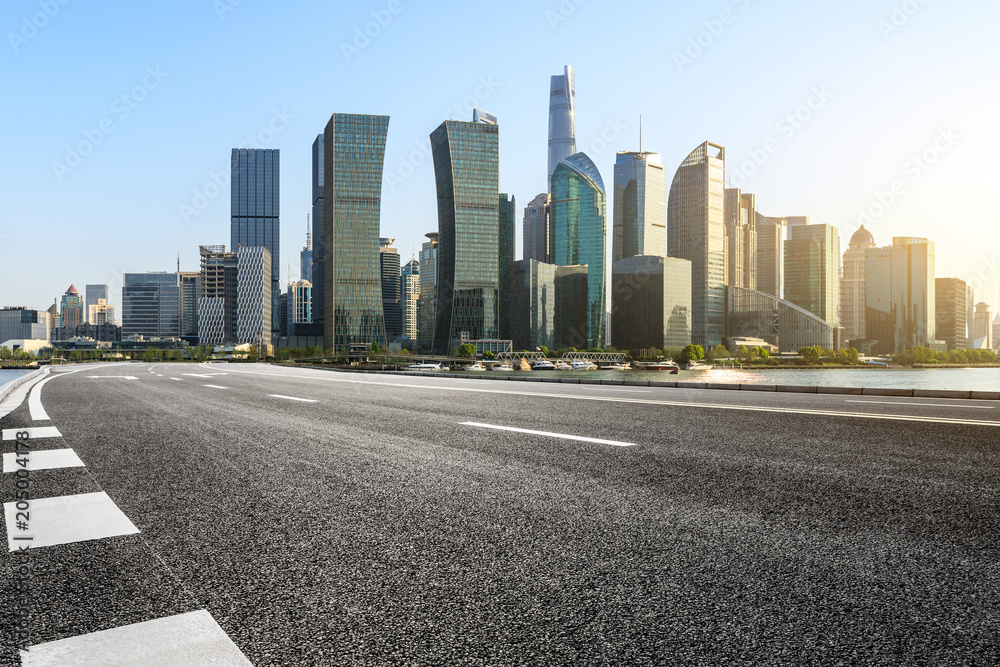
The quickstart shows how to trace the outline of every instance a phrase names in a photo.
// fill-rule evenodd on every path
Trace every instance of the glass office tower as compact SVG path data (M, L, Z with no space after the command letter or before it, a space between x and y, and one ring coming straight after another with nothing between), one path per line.
M839 233L836 227L823 224L805 224L789 227L789 238L785 242L785 281L784 292L786 300L807 310L836 328L840 326L840 250Z
M379 253L383 311L387 339L391 341L402 336L403 326L401 295L401 286L400 257L397 249L393 245L395 238L380 238L380 246Z
M418 322L418 335L419 347L425 351L433 349L436 317L437 283L439 252L438 233L431 232L424 235L429 239L422 244L419 256L419 299Z
M666 173L659 154L647 152L619 152L614 169L614 204L612 246L612 263L622 259L639 255L653 255L664 256L666 252Z
M514 260L514 250L516 198L500 192L499 199L498 220L499 224L498 257L499 283L500 287L498 304L499 320L499 338L504 339L510 339L510 277L511 265Z
M588 265L588 305L589 327L586 340L574 345L579 348L603 348L605 341L606 307L605 284L606 216L606 196L603 181L597 167L585 153L576 153L558 165L552 177L551 223L553 232L553 262L558 265Z
M572 66L565 66L563 75L551 76L550 87L548 139L548 187L551 188L551 178L557 166L568 157L577 153L577 147L575 133L575 75Z
M180 277L175 273L150 273L127 273L123 275L122 302L122 338L139 335L147 338L179 338L181 334L181 288Z
M313 336L324 336L325 278L325 252L324 235L325 213L324 190L324 163L325 159L324 134L318 134L312 146L312 246L313 250L311 279L312 287L312 326L308 329Z
M386 342L382 297L379 253L380 203L385 147L389 117L384 115L332 114L324 131L324 221L323 244L326 261L324 267L324 346L345 353L352 344L375 343L384 346Z
M496 339L499 335L499 209L498 126L493 124L445 120L430 136L435 170L439 231L436 315L432 347L439 355L448 353L451 342L467 332L469 339Z
M280 216L279 177L279 149L237 149L233 148L231 160L231 248L246 247L264 247L269 250L272 262L272 312L279 312L279 301L282 291L280 281L280 259L279 220ZM272 323L273 337L277 337L278 322L276 318Z
M725 326L725 282L726 264L724 211L725 149L721 146L706 142L690 153L681 164L674 176L669 194L667 220L667 252L668 256L685 258L692 262L692 342L708 349L722 343Z

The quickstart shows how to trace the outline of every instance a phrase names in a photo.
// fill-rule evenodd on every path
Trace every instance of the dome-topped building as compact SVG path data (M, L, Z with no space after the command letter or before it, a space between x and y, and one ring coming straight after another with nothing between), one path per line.
M853 248L857 246L866 247L875 247L875 241L873 235L862 225L853 235L850 240L849 247Z
M848 249L844 252L842 264L841 293L841 323L845 330L845 337L850 341L866 339L866 303L865 258L866 250L877 247L874 238L870 231L862 225L851 237Z

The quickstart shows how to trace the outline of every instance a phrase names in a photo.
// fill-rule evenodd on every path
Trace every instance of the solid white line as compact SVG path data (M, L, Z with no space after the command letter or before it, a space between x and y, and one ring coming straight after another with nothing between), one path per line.
M41 402L40 396L42 387L48 382L58 376L51 375L33 386L28 401L30 415L33 421L48 421L50 420Z
M314 403L318 400L299 398L281 395L268 395L271 397L295 401Z
M58 429L52 425L48 427L31 427L23 428L3 429L2 436L3 441L10 441L16 439L16 434L20 432L27 432L29 439L51 438L62 437Z
M203 385L203 386L212 388L221 389L228 389L228 387L221 386L208 384Z
M895 401L878 401L856 400L844 400L848 403L877 404L887 405L916 406L948 408L979 409L996 409L992 406L948 404L910 403L906 403Z
M727 404L718 404L617 397L605 397L574 394L560 394L465 387L438 386L382 381L368 381L334 377L314 375L231 370L235 373L259 375L271 377L285 377L342 383L420 389L438 391L449 391L509 395L521 397L540 397L587 401L623 403L669 406L673 407L727 410L750 412L761 412L883 420L1000 427L1000 421L943 418L919 416L842 411L822 410Z
M68 449L44 450L32 452L27 457L18 457L16 453L3 453L3 473L10 473L22 469L30 471L56 469L85 466L73 449ZM18 458L27 459L23 467L18 463Z
M603 444L621 447L633 447L638 445L634 443L630 443L592 438L549 432L517 428L493 425L471 422L459 422L463 425L528 434L594 443Z
M139 531L105 492L90 493L30 500L29 528L25 531L16 529L18 509L15 502L4 503L4 509L9 549L14 552L22 544L34 549L44 547L138 533ZM31 541L14 540L17 537L32 537Z
M571 387L583 389L605 389L622 392L637 393L651 393L652 390L633 389L617 387L613 385L572 385L571 383L567 383Z
M109 667L124 667L136 665L176 665L180 667L210 665L233 667L254 667L206 609L182 614L66 638L32 646L20 652L22 664L34 667L63 667L67 665L105 665Z

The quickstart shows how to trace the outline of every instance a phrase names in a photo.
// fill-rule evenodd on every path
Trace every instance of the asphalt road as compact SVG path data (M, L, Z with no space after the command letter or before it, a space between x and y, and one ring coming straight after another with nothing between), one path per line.
M86 466L31 471L33 501L103 492L139 532L31 549L31 646L204 611L252 665L405 664L409 665L1000 664L1000 402L686 390L352 374L240 364L113 364L60 370L38 392L47 419L33 419L29 399L0 421L2 429L54 426L61 436L32 439L33 452L71 448ZM12 573L18 557L5 552L1 606L10 611L19 604ZM19 665L13 614L5 614L0 665ZM3 501L13 501L13 473L4 473Z

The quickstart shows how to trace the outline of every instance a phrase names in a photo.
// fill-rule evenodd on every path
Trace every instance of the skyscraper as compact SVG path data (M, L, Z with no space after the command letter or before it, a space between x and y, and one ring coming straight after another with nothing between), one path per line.
M612 263L628 257L640 255L666 256L666 173L659 154L647 152L618 152L614 169L614 205L612 247Z
M123 275L122 302L122 338L141 335L146 338L179 338L181 334L181 312L180 307L181 289L179 276L173 272L150 272L146 273L127 273Z
M651 348L681 350L691 342L691 264L689 260L658 255L639 255L625 258L614 263L612 277L614 300L612 332L614 344L619 349L634 350Z
M582 333L579 341L569 343L576 348L603 348L605 344L606 306L606 277L605 264L607 221L606 196L603 181L597 167L585 153L578 153L567 158L557 166L552 178L551 223L553 234L553 262L558 265L588 265L588 296L587 301L589 325L585 340Z
M840 283L840 323L844 328L844 335L850 342L867 339L865 322L866 318L865 256L867 250L876 247L874 239L870 232L863 225L852 236L848 248L843 255L843 276ZM964 292L961 300L964 305ZM964 315L962 319L964 328Z
M310 330L312 335L323 336L325 329L324 319L325 299L325 263L326 259L324 238L325 212L324 187L324 166L325 158L324 135L319 133L312 146L312 232L313 260L311 273L312 293L312 318L313 324Z
M386 344L379 262L379 240L381 193L385 146L389 120L387 116L336 113L332 115L325 129L324 142L324 223L323 242L326 261L324 265L324 347L346 352L352 344L371 343Z
M237 281L238 259L235 252L227 253L224 245L217 246L200 246L200 289L197 303L198 331L199 345L230 345L236 342L237 292Z
M107 284L89 284L85 286L85 311L88 315L86 321L92 325L97 323L89 320L90 305L97 305L99 299L104 299L106 303L110 303L109 298L109 290Z
M431 350L434 344L434 330L436 323L437 282L438 270L439 248L439 235L435 231L424 235L429 239L422 244L419 256L419 299L418 334L419 348L426 350Z
M439 237L436 316L433 347L437 353L444 354L449 351L451 341L466 333L470 339L498 338L499 332L499 206L498 125L448 120L441 124L430 136L436 179Z
M725 328L725 275L726 269L724 209L725 149L721 146L707 142L699 146L686 157L674 175L669 193L667 227L667 252L668 256L689 259L692 263L692 341L706 348L721 344Z
M300 335L301 328L312 323L311 308L312 299L311 295L312 285L308 280L300 280L288 285L286 298L288 306L287 320L287 329L289 337Z
M793 226L789 228L789 238L785 243L785 277L784 293L786 300L807 310L836 328L840 326L840 250L839 233L836 227L824 224L806 225Z
M967 285L965 281L957 278L935 278L935 326L937 339L944 341L949 351L968 349L967 324Z
M522 253L522 259L534 259L540 262L546 263L550 261L549 252L550 235L549 214L549 197L547 193L541 193L528 203L524 210L523 224Z
M758 212L756 225L757 237L757 280L758 290L781 299L783 292L784 258L784 244L787 234L787 218L767 217Z
M311 226L307 215L307 224L306 243L300 254L300 279L311 283L312 275L313 251Z
M401 297L403 328L403 337L412 341L419 341L420 274L420 262L415 256L401 269Z
M271 256L268 248L239 246L236 251L237 265L236 344L253 344L261 350L272 343L272 330L281 330L280 321L275 327L272 322L272 315L276 314L280 317L281 310L272 310L273 305Z
M575 77L573 67L565 66L563 75L551 76L549 106L548 147L548 160L547 187L551 190L551 179L556 168L563 160L577 153L577 146L575 132Z
M973 332L974 340L973 345L973 349L993 350L995 346L992 333L992 316L990 305L984 302L976 303L975 310Z
M917 347L928 347L936 343L936 315L935 250L934 243L922 238L908 237L894 237L892 246L866 249L866 338L873 341L872 350L874 354L891 354Z
M201 290L201 271L176 271L180 284L180 309L181 315L180 336L190 344L198 344L198 301Z
M84 323L86 313L84 309L84 300L74 285L71 285L62 297L60 309L61 313L61 325L63 328L76 327Z
M745 193L738 189L725 189L726 256L727 260L726 285L757 290L757 221L758 217L755 194Z
M280 271L280 190L279 186L280 164L278 149L239 149L233 148L231 160L231 248L248 247L265 247L269 250L272 275L272 312L278 312L281 292ZM279 323L276 318L272 323L274 329L273 336L277 337Z
M498 306L499 314L499 337L503 339L510 339L510 277L511 265L514 260L514 237L516 202L515 198L504 193L500 193L499 197L498 218L499 227L498 246L499 294Z
M380 238L379 256L383 309L385 321L386 336L389 341L402 336L403 324L401 298L401 286L400 257L398 251L393 245L395 238Z

